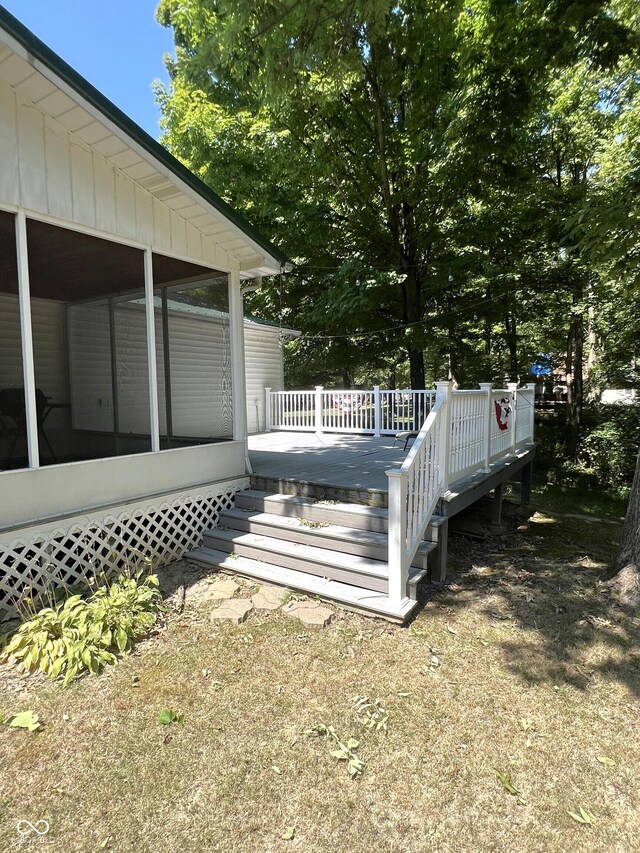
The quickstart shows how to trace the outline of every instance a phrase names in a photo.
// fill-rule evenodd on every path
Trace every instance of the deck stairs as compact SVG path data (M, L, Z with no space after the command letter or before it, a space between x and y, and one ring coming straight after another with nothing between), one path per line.
M236 493L234 505L220 514L218 527L204 531L202 546L189 554L189 559L211 567L331 599L349 607L367 611L389 618L403 620L417 604L417 584L428 574L427 558L438 548L438 531L443 518L434 517L418 550L409 574L405 601L393 602L388 598L387 530L387 509L332 501L318 501L304 497L249 489Z

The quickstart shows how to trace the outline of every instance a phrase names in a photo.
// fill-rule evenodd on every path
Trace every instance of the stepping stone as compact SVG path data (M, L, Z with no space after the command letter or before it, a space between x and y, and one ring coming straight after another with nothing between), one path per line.
M189 596L205 602L218 601L225 601L233 598L239 588L239 584L233 579L228 577L224 577L211 583L199 583L187 591Z
M334 616L334 612L329 608L313 601L292 601L283 607L282 612L287 617L301 621L304 626L311 629L321 629L327 626L332 620Z
M287 594L287 589L267 585L262 587L259 591L252 596L251 600L256 611L264 613L269 613L278 609L282 604Z
M244 622L249 614L253 609L251 602L246 599L230 599L223 602L215 609L211 612L210 616L211 622L230 622L233 624L240 624Z

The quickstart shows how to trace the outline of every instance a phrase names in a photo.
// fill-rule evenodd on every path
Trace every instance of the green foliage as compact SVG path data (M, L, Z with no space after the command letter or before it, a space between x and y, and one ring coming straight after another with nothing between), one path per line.
M144 578L139 574L132 576L121 574L115 580L100 587L88 599L76 594L52 607L43 608L27 621L22 623L13 635L3 637L2 660L21 665L29 674L39 671L52 678L61 678L64 686L87 671L95 675L107 664L115 663L118 654L126 653L135 641L146 635L155 623L162 603L157 578L151 574Z
M630 487L635 470L637 453L640 446L640 406L632 405L603 405L592 408L584 428L585 434L581 442L579 452L579 461L585 468L596 476L598 484L614 491Z
M328 726L320 724L304 731L305 736L317 737L328 736L334 741L336 748L331 751L331 755L339 761L345 761L347 764L347 770L349 775L352 779L361 775L365 766L365 762L354 752L359 746L359 741L351 737L344 743L337 734L334 726Z
M183 724L184 720L184 713L170 709L162 709L159 714L158 720L161 725L169 725L173 723Z

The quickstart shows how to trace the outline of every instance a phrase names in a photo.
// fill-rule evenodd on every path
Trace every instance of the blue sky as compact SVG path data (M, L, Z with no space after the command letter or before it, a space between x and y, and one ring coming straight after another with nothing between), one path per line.
M158 0L32 0L0 0L3 6L100 91L156 139L159 134L159 111L155 104L151 84L154 79L168 80L163 61L163 53L173 53L172 31L157 25L154 16Z

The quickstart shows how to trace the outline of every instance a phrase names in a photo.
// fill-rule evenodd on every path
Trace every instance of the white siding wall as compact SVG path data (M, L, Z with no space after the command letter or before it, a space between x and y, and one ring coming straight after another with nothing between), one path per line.
M180 256L216 269L229 270L229 254L119 168L105 156L98 154L82 137L88 131L73 132L41 110L4 80L0 80L0 204L22 206L28 211L45 214L111 235L152 246L155 251ZM153 175L153 169L142 165L140 174ZM102 128L102 137L109 137L109 132ZM122 162L128 160L123 149Z
M263 431L265 427L265 387L269 387L273 390L284 390L283 363L282 349L279 340L279 333L277 329L272 330L245 322L245 353L248 431L252 434Z

